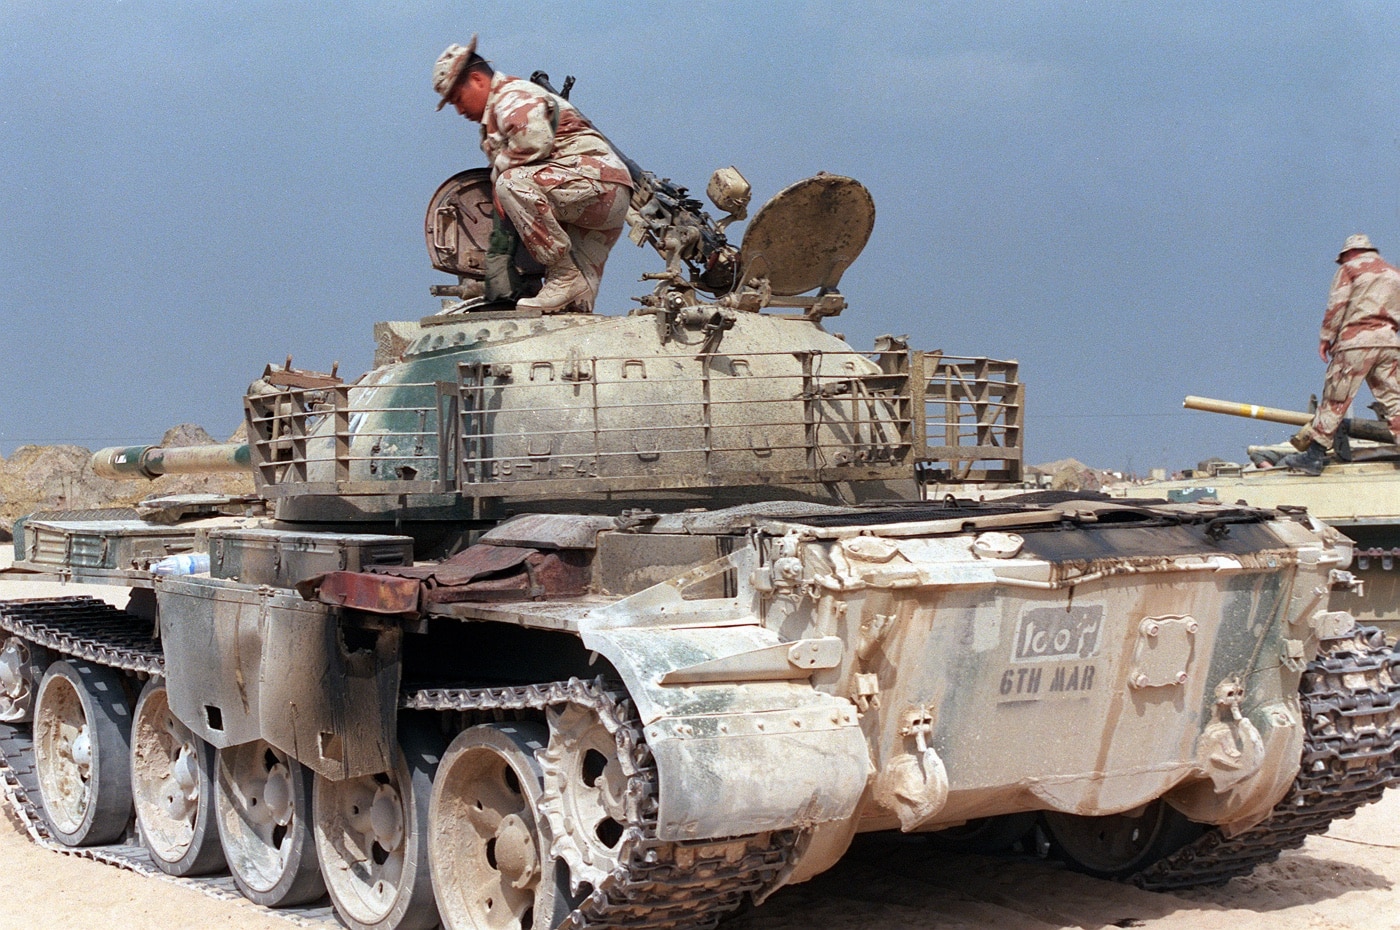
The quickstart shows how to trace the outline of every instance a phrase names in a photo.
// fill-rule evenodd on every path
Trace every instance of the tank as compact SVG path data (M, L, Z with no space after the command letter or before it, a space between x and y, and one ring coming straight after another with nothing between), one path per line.
M195 456L157 448L98 453L113 473L237 466L246 452L255 498L164 498L127 513L37 513L17 527L15 570L70 585L59 597L0 600L0 746L10 801L41 842L189 880L226 871L249 900L353 928L704 927L834 865L861 831L904 831L992 849L1038 827L1073 867L1155 888L1212 883L1246 872L1375 798L1396 779L1397 658L1380 636L1324 602L1331 587L1350 584L1347 540L1307 514L1242 506L1037 494L973 501L977 485L1019 479L1023 396L1016 363L913 349L895 336L859 352L822 325L847 305L837 286L873 227L874 202L856 180L824 174L787 187L757 212L737 246L684 189L646 174L632 230L666 262L638 308L627 314L530 314L512 306L538 273L521 260L488 281L489 189L469 171L435 194L424 227L434 265L458 276L435 315L377 327L375 368L357 380L272 364L243 399L249 445ZM744 210L736 171L709 185L730 219ZM206 554L209 570L184 576L155 570L169 555ZM921 486L954 480L970 492L924 501Z
M1299 507L1345 534L1355 548L1350 570L1361 584L1333 589L1330 600L1331 608L1350 612L1360 621L1381 627L1392 641L1400 632L1400 523L1400 457L1384 421L1350 418L1343 421L1336 452L1331 453L1321 475L1314 477L1274 466L1282 455L1295 450L1288 444L1249 447L1246 463L1206 461L1188 477L1119 489L1113 493L1162 495L1172 500L1200 500L1242 501L1257 507ZM1185 408L1301 426L1311 421L1311 413L1188 395L1182 403Z

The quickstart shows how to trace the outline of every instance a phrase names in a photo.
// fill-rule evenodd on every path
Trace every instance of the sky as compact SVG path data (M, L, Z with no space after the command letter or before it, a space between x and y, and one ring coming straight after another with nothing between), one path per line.
M374 321L418 318L438 309L428 285L453 281L429 267L421 229L428 198L448 175L484 164L473 124L435 105L430 69L443 47L480 32L481 50L505 72L577 76L572 100L634 160L699 192L714 169L735 164L754 186L754 204L818 170L852 176L870 188L878 211L872 239L840 284L850 307L827 325L864 349L880 334L908 335L915 348L1017 360L1026 390L1026 463L1073 457L1100 469L1184 468L1213 455L1241 462L1246 444L1279 441L1293 429L1180 409L1188 393L1301 410L1323 384L1316 337L1338 248L1349 233L1367 232L1387 257L1400 258L1400 62L1395 1L1251 4L1080 2L647 3L275 2L0 0L0 336L5 368L0 457L24 443L124 444L157 441L168 426L192 421L223 438L240 423L242 392L269 361L356 376L370 365ZM625 313L661 260L623 239L612 253L598 308Z

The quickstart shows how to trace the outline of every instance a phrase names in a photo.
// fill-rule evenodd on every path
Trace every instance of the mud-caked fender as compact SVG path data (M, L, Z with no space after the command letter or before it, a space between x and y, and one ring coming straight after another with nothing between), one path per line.
M817 691L787 656L793 646L757 624L676 628L657 626L621 628L591 625L582 630L584 644L607 659L618 670L636 706L660 775L659 837L668 840L716 838L792 828L806 828L853 818L873 768L854 705L846 700ZM803 652L821 651L820 641Z
M364 631L353 640L338 610L276 589L219 579L197 577L162 579L158 592L169 701L172 713L203 740L220 749L262 739L328 778L341 779L385 771L392 763L395 744L402 633L395 629Z

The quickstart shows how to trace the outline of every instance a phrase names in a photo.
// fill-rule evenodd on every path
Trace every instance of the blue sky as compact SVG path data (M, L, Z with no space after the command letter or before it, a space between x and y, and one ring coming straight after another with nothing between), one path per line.
M1278 440L1290 429L1180 410L1186 393L1298 408L1322 385L1315 339L1337 248L1348 233L1366 231L1388 257L1400 258L1400 90L1395 3L1156 4L951 2L911 9L904 3L513 3L51 2L0 0L0 342L5 350L6 398L0 405L0 456L29 441L94 446L156 440L167 426L189 420L225 436L239 423L242 390L271 360L356 375L370 363L374 320L418 318L437 309L421 231L427 198L450 173L483 163L471 124L433 108L430 67L443 46L480 31L483 51L507 72L578 76L573 98L636 161L699 191L714 168L734 164L753 182L756 203L817 170L851 175L871 188L878 212L871 243L841 283L851 308L829 325L864 348L880 333L908 334L917 347L1019 360L1027 391L1027 461L1074 457L1103 468L1181 467L1212 455L1239 459L1246 443ZM609 265L599 309L623 313L658 260L623 240Z

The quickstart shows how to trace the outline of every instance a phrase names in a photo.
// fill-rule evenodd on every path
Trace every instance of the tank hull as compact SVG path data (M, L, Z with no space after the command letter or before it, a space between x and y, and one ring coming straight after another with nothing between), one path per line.
M1331 594L1332 609L1349 611L1361 622L1382 627L1393 640L1400 632L1400 580L1395 571L1400 550L1400 463L1383 461L1326 464L1320 477L1312 477L1273 468L1231 468L1210 476L1152 483L1113 490L1114 494L1162 496L1171 500L1200 500L1241 501L1257 507L1299 507L1346 535L1355 546L1350 571L1364 583L1360 589L1338 588Z
M417 816L401 767L406 727L425 727L450 744L439 773L423 772L422 827L385 846L387 856L442 856L473 828L453 813L492 765L538 766L528 827L580 886L615 881L618 894L587 895L567 919L607 925L643 906L668 921L695 911L694 884L655 878L703 868L711 915L831 867L859 831L933 832L976 821L1029 814L1087 824L1165 805L1204 832L1178 862L1164 857L1133 866L1133 874L1163 884L1218 880L1252 859L1207 856L1222 835L1265 858L1291 841L1300 761L1315 751L1313 690L1326 662L1371 662L1345 680L1374 710L1381 744L1328 749L1357 757L1328 789L1332 812L1350 811L1393 781L1400 709L1400 656L1361 640L1349 615L1326 610L1321 597L1351 552L1339 537L1302 517L1232 507L1045 499L988 503L893 502L866 508L781 500L726 509L639 514L536 513L498 523L448 559L413 560L411 536L374 536L253 519L196 518L182 527L215 554L209 575L146 576L129 612L75 598L0 603L0 621L13 651L105 665L135 689L143 675L163 680L170 714L219 760L230 806L282 783L349 799L362 783L400 802L405 824ZM92 552L90 541L123 528L40 518L31 527L68 552ZM334 808L297 807L293 790L283 817L313 821L319 838L352 830ZM397 893L455 908L461 861L449 859L447 888L401 887ZM257 860L256 833L223 837L235 865ZM263 898L317 873L300 857ZM346 845L310 839L338 879ZM130 585L131 576L95 566L85 577ZM16 761L53 766L42 742ZM537 907L551 893L532 878ZM518 756L517 739L539 748Z

